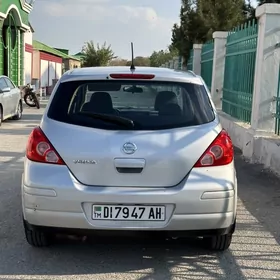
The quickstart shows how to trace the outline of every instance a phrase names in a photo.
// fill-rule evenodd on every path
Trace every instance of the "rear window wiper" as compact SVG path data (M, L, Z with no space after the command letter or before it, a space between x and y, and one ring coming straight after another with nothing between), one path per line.
M84 112L82 111L78 113L78 114L86 116L93 118L98 119L116 124L125 126L131 128L132 126L133 128L135 124L134 124L133 120L126 118L118 116L111 115L98 113L88 112Z

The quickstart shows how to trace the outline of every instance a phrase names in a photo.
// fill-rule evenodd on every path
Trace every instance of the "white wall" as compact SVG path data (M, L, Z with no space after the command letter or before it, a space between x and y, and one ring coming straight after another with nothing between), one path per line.
M41 80L41 87L47 87L48 85L48 68L49 62L45 60L41 60L41 74L40 72Z
M31 83L32 77L31 78L32 72L32 53L28 52L25 51L24 60L24 75L25 79L24 84Z
M56 73L56 64L55 62L51 62L50 60L49 65L49 84L47 85L51 86L52 84L52 80L55 79Z
M33 43L33 33L29 31L27 32L25 32L24 35L24 45L27 44L32 45Z
M24 80L23 82L24 84L31 83L31 82L32 76L31 78L32 70L32 54L29 52L24 51ZM30 31L28 31L24 33L24 44L23 48L25 49L25 44L33 45L33 33Z
M60 79L60 78L62 75L62 64L58 63L56 63L56 78L59 79Z

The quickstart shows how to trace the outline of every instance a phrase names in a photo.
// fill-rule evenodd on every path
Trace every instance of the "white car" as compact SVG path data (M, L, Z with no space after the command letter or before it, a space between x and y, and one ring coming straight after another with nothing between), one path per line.
M20 89L14 85L14 83L6 76L0 76L0 127L2 122L3 121L10 118L17 120L21 119L22 115L23 108L22 104L21 93Z
M155 233L175 237L187 236L202 237L211 249L224 250L230 246L236 223L237 191L237 183L234 162L234 152L230 137L222 127L208 91L202 79L191 72L184 72L161 68L137 67L134 72L127 67L96 67L75 69L64 74L55 87L39 126L32 131L28 140L22 180L22 207L26 240L33 246L40 247L50 245L56 233L83 234L102 232L129 231L147 234ZM142 89L151 88L150 92Z

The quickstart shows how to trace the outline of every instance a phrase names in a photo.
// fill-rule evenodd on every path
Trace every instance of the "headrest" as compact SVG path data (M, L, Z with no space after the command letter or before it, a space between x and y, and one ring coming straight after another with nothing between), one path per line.
M159 92L156 97L154 108L157 111L159 111L160 107L168 103L177 103L177 97L175 93L171 91L161 91L163 92Z

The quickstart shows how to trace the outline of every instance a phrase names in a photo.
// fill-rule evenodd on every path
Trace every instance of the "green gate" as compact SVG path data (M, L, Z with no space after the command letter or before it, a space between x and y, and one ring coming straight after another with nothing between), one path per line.
M252 21L235 29L229 33L227 38L225 67L222 106L222 110L233 117L245 122L250 123L251 119L252 101L254 82L255 66L257 43L258 30L256 22Z
M23 69L19 69L20 58L23 58L23 53L21 53L23 46L23 38L21 39L21 35L20 31L16 25L16 22L11 12L5 20L2 29L2 37L1 44L2 48L1 55L3 55L2 63L1 67L2 73L10 77L13 82L18 86L19 81L23 75Z
M201 76L204 80L210 91L211 91L212 79L213 64L214 50L214 43L213 39L202 46L201 59Z

